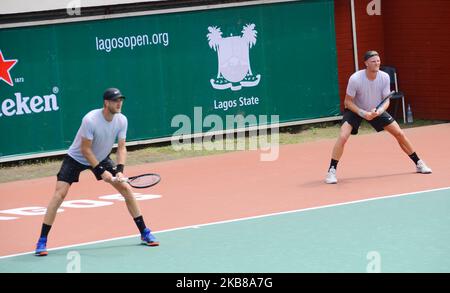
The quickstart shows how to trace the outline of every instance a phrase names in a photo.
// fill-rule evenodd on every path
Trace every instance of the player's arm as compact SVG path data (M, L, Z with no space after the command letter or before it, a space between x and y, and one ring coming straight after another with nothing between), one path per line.
M391 94L390 87L390 79L389 75L385 75L384 82L383 95L381 98L383 99ZM377 111L375 108L371 110L377 114L378 117L380 115L387 110L390 104L390 99L388 99Z
M382 114L382 113L386 111L390 104L390 99L389 99L385 102L384 103L382 107L381 107L377 110L374 108L372 111L376 113L377 115L378 116Z
M98 168L99 164L99 163L94 154L92 150L92 140L87 139L83 137L82 136L81 147L81 152L86 159L95 171L96 167ZM101 175L103 180L107 182L111 182L112 174L106 170L101 170L104 171Z
M362 109L357 106L353 101L354 97L350 96L351 95L346 94L344 101L345 108L349 109L350 110L358 115L363 118L367 120L372 120L376 115L375 113L369 112Z
M92 150L92 140L87 139L83 137L82 138L81 147L81 151L83 155L92 167L93 167L97 166L99 162L98 161L95 156Z
M116 154L117 158L117 162L118 174L115 176L121 177L121 176L123 173L124 166L126 161L127 154L126 143L125 139L119 139L118 142L117 152Z
M127 151L126 146L125 139L120 139L118 140L117 157L117 164L125 164L127 155Z

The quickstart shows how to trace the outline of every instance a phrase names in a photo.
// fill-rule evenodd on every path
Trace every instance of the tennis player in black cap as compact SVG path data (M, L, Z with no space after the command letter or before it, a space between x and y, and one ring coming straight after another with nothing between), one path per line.
M47 208L35 254L39 256L44 256L48 254L46 246L48 234L55 220L57 211L68 193L71 184L79 181L79 173L89 168L98 180L102 180L112 185L124 198L129 212L140 231L142 243L151 246L158 246L159 243L146 226L133 193L129 185L118 180L113 182L113 176L119 178L123 177L124 167L127 153L126 146L127 118L120 112L125 98L118 88L108 88L103 95L103 108L92 110L83 117L81 125L57 175L57 180L54 194ZM117 165L108 157L117 138L118 145L117 150Z

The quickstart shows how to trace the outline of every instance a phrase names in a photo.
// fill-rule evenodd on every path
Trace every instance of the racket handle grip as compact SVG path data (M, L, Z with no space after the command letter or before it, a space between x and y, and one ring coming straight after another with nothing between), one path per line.
M128 178L124 177L119 178L115 177L112 177L112 181L115 182L127 182L128 180Z

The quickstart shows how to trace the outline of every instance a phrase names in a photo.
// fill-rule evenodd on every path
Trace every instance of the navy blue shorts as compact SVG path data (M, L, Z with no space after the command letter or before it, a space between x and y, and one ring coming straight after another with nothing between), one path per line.
M66 182L70 184L74 183L79 181L79 175L83 170L89 169L92 171L93 168L91 166L87 166L80 163L68 155L66 155L64 159L61 167L57 175L57 180ZM101 165L114 176L117 174L116 166L112 160L108 157L100 162ZM96 180L102 180L101 176L96 176Z
M385 111L379 116L369 121L365 120L378 132L383 131L386 126L394 122L395 120L389 113ZM358 132L358 130L363 119L363 118L358 115L350 110L349 109L345 109L342 120L341 124L345 123L343 122L348 122L352 127L351 135L356 135Z

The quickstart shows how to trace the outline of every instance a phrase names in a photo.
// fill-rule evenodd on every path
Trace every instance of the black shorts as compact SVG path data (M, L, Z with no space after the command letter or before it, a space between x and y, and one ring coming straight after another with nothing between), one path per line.
M366 121L378 132L383 131L386 126L394 122L395 120L389 113L385 111L379 116L369 121ZM363 118L358 115L350 110L346 108L343 114L342 123L347 122L352 126L352 129L351 134L355 136L358 132L359 127L363 119Z
M83 170L89 169L92 171L93 168L91 166L87 166L80 163L68 155L66 155L64 159L61 167L57 175L57 180L66 182L70 184L74 182L79 182L79 175ZM115 176L117 172L116 167L113 161L108 157L100 162L101 165L114 176ZM102 180L101 176L96 176L96 180Z

